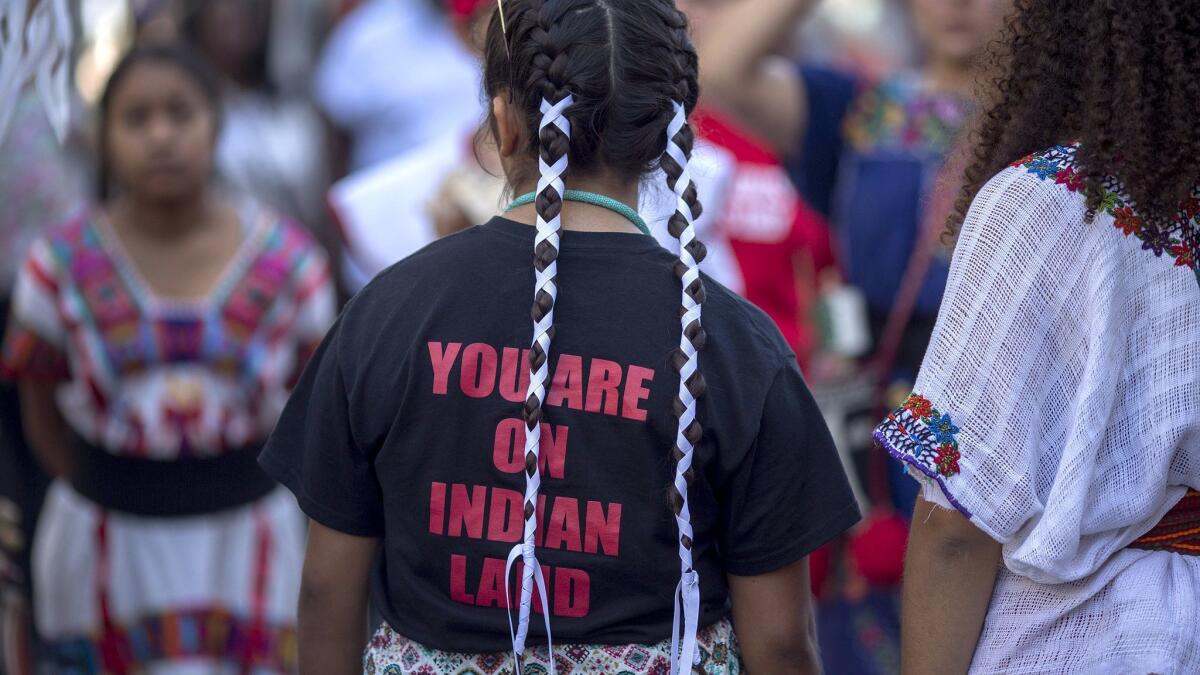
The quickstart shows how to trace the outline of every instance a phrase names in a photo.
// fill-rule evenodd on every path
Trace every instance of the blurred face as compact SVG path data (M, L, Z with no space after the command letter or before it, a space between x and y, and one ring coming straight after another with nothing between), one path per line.
M676 7L687 15L689 23L693 36L701 35L711 23L711 18L716 10L734 0L676 0Z
M917 31L926 52L932 60L968 64L985 49L988 43L998 35L1007 12L1012 9L1013 0L911 0Z
M217 119L212 104L192 78L173 65L162 63L143 63L133 67L112 93L105 130L108 157L114 177L125 192L154 202L175 202L195 197L203 192L212 170Z
M197 39L201 50L223 74L236 78L242 76L250 66L250 62L258 53L268 39L270 10L268 4L262 0L205 0L199 10Z

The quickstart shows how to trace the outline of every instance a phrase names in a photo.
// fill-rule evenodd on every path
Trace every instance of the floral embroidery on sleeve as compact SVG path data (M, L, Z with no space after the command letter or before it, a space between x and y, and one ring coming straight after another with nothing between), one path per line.
M1117 179L1107 178L1103 182L1104 193L1099 209L1114 218L1114 225L1127 236L1136 236L1142 243L1142 248L1161 258L1165 252L1174 258L1176 266L1193 268L1200 276L1200 193L1192 196L1181 205L1178 218L1172 223L1157 227L1148 223L1138 215L1132 202ZM1086 186L1085 177L1073 166L1077 147L1060 145L1044 152L1030 155L1012 164L1013 168L1023 169L1043 180L1051 180L1073 192L1082 192Z
M940 484L954 506L970 518L970 513L953 499L946 487L946 480L960 473L959 461L961 456L957 438L960 430L949 413L940 411L926 398L913 392L900 408L890 414L876 430L874 436L881 446L895 458L904 462Z

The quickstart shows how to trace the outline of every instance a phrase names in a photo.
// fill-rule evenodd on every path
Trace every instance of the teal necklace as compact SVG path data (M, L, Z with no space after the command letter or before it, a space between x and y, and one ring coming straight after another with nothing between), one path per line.
M628 220L640 230L644 235L651 235L651 231L646 223L637 212L626 204L614 199L600 194L584 191L569 189L565 191L564 200L590 204L615 212ZM518 197L505 208L506 212L534 202L536 194L531 192Z

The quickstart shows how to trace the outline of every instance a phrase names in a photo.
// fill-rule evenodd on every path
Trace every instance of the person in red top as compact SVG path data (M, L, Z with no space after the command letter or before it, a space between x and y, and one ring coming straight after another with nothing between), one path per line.
M728 153L735 166L718 219L718 227L730 242L741 273L744 296L767 313L777 325L806 372L819 341L811 319L818 279L821 272L833 267L834 261L828 229L824 219L803 200L790 180L778 156L765 145L712 108L701 107L694 117L701 139Z

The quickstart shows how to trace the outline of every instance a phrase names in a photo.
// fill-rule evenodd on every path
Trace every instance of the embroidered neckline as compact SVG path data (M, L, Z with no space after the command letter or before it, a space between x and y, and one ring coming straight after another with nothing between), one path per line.
M102 250L116 268L121 279L142 310L149 315L199 315L223 306L228 296L239 283L260 253L263 244L274 229L275 220L269 212L246 204L241 213L245 227L237 249L222 269L208 294L191 298L177 297L161 294L153 288L132 259L103 211L96 211L88 224L96 236Z
M862 153L877 150L901 150L914 153L928 153L943 154L948 151L966 121L970 108L968 101L948 93L931 91L916 76L902 74L882 80L862 91L857 98L843 126L845 135L852 146Z
M1119 181L1113 178L1106 178L1103 183L1104 194L1101 203L1101 210L1113 217L1113 225L1126 236L1133 236L1141 241L1143 250L1152 251L1157 258L1166 253L1173 257L1176 266L1193 268L1200 276L1200 189L1182 205L1175 221L1166 227L1156 227L1148 223L1137 213L1135 205ZM1023 169L1043 180L1052 180L1072 192L1082 192L1086 186L1084 176L1073 167L1077 146L1059 145L1046 151L1030 155L1012 164L1012 168Z

